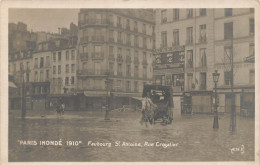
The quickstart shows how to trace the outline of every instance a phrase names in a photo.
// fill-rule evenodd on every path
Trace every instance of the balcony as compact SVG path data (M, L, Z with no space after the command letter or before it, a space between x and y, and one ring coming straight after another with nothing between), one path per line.
M79 22L79 26L88 25L106 25L110 22L108 20L104 19L89 19Z
M88 60L88 53L80 53L80 59L83 60Z
M102 70L101 68L101 70L87 69L83 69L81 70L77 70L77 74L80 76L107 76L108 75L108 71L106 69Z
M114 54L109 54L108 59L110 61L115 61L115 59Z
M92 36L92 42L104 42L104 36Z
M104 53L102 52L98 52L100 53L93 53L91 54L92 60L103 60L104 58Z
M117 60L118 63L122 63L123 61L123 59L121 55L118 55Z
M131 46L131 41L127 41L126 44L127 46Z
M87 43L89 38L87 37L81 37L80 40L80 44Z
M131 56L126 56L126 63L131 63L132 61L131 60Z

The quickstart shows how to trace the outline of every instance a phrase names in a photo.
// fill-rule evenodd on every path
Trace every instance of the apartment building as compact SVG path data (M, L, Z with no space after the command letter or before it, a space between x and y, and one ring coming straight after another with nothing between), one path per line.
M23 93L23 88L24 90L24 94L26 98L26 108L28 109L32 109L31 105L30 100L32 92L31 86L32 74L32 59L33 59L32 55L32 51L21 51L17 52L14 52L9 54L9 60L8 69L9 77L12 77L12 81L16 83L17 88L16 92L12 93L10 93L9 97L9 101L10 109L17 109L21 108L21 101Z
M78 79L78 91L82 93L81 101L80 105L81 109L89 108L94 109L105 103L104 97L107 96L107 90L109 90L110 95L117 99L111 106L121 106L123 104L128 104L129 98L135 96L141 96L142 88L145 83L151 83L153 78L152 71L152 50L155 42L153 12L152 10L126 9L113 9L109 10L105 9L81 9L79 13L79 31L78 36L79 40L78 44L79 58L77 75ZM105 84L106 80L109 80L109 87ZM114 105L114 103L120 104L118 105Z
M77 65L77 56L76 41L74 45L70 45L68 40L61 39L57 39L56 42L57 46L56 49L52 50L51 53L52 67L51 92L51 96L52 100L54 100L58 98L63 98L64 102L66 102L67 109L73 109L75 102L77 79L76 71Z
M254 26L254 9L245 8L241 9L233 8L229 8L227 9L215 9L214 12L215 17L214 18L215 40L215 54L214 58L215 64L215 68L220 74L220 76L217 89L219 94L220 111L227 112L231 112L231 59L233 55L234 72L233 77L235 97L236 110L238 113L243 111L247 109L252 116L254 112L255 98L255 77L254 54L255 50L254 41L255 37Z
M214 69L213 52L214 54L214 37L213 33L214 21L213 9L207 9L204 8L200 9L164 9L156 10L156 51L154 54L155 57L154 74L156 84L169 85L173 87L174 104L176 109L180 111L175 113L180 113L183 95L192 96L192 102L197 104L193 104L193 111L198 111L203 112L210 111L211 104L212 78L211 76Z

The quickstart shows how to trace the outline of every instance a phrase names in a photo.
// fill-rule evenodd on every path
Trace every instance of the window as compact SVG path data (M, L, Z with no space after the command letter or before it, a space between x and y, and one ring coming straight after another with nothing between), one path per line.
M118 64L118 75L121 76L122 76L122 64Z
M118 58L122 58L122 48L118 48Z
M75 60L75 50L71 50L71 60Z
M138 24L136 20L134 23L134 31L138 32Z
M187 91L188 91L192 90L193 78L193 74L192 73L188 73L187 76Z
M13 71L16 72L16 64L13 64Z
M118 27L122 27L121 21L121 17L117 17L117 25Z
M179 18L179 9L173 9L173 20L178 20Z
M249 83L251 84L255 84L255 70L250 70L249 73Z
M44 58L42 56L40 59L40 68L43 68L44 66Z
M86 70L87 68L87 62L84 62L83 65L83 70Z
M254 54L254 47L255 49L254 43L251 43L249 46L249 56L254 56L255 52Z
M232 8L226 8L225 11L225 16L232 16Z
M61 52L58 52L58 61L61 61Z
M101 73L101 67L100 63L94 63L94 69L95 75L100 75Z
M127 75L127 76L131 76L131 70L130 65L127 65L126 71Z
M147 57L146 52L143 52L143 61L146 62L147 61Z
M205 16L206 14L206 8L202 8L201 10L200 8L200 16Z
M61 74L61 65L58 65L58 74Z
M30 74L28 73L26 73L26 82L29 82L30 77L29 79Z
M65 80L65 85L69 85L69 77L66 77Z
M69 73L69 64L66 64L66 73Z
M143 24L142 31L145 35L146 33L146 24Z
M254 23L254 18L251 18L249 22L251 23L249 23L250 25L250 35L254 35L254 30L255 32L254 27L255 24Z
M54 52L53 55L53 62L57 61L56 60L56 52Z
M225 23L224 26L224 39L232 39L233 37L233 22L229 22L231 23Z
M187 35L186 42L188 44L192 44L193 42L193 27L188 27L186 30L186 37Z
M46 79L49 79L49 70L46 70Z
M127 44L131 46L131 38L130 34L127 34Z
M205 90L206 88L206 74L207 73L203 72L201 73L200 74L200 90Z
M186 10L187 14L187 18L192 18L193 16L193 9L188 9Z
M225 85L231 85L231 71L225 71L224 74L224 80L225 82L224 81Z
M109 72L112 76L114 72L114 63L109 63Z
M56 74L56 66L53 66L53 74Z
M34 80L36 83L38 80L38 73L39 72L35 71Z
M137 92L138 92L138 82L136 80L134 83L134 91Z
M112 25L114 24L113 21L114 23L113 19L113 15L109 15L109 24Z
M130 81L127 81L126 84L126 89L127 91L131 91L131 85Z
M206 30L206 24L202 24L204 25L200 25L200 39L199 37L200 41L201 42L206 42L207 41Z
M71 79L71 85L73 85L75 80L74 81L74 76L72 76Z
M75 64L71 64L71 73L74 73L75 71Z
M122 88L122 81L121 80L117 80L117 88L118 86L117 90L118 89Z
M47 56L46 59L46 66L50 66L50 56Z
M139 36L135 36L134 39L136 48L137 47L139 46L138 37Z
M165 31L161 33L161 43L162 41L161 45L162 43L162 48L166 48L167 46L167 32Z
M179 45L179 30L174 30L173 33L173 45L176 45L174 46Z
M101 20L102 16L100 15L102 14L96 13L96 22L97 24L101 24L102 23Z
M147 67L145 66L143 66L143 78L147 78Z
M97 57L101 56L101 46L94 46L95 57Z
M130 20L128 18L126 24L126 29L130 30Z
M138 69L138 65L135 65L134 72L135 79L136 78L138 78L138 71L139 73Z
M147 41L145 37L143 37L143 48L147 48Z
M69 60L69 51L67 49L66 54L66 60Z
M35 58L34 68L38 68L38 58Z
M206 53L206 49L205 48L201 48L200 51L200 67L204 67L207 66Z
M113 55L114 49L114 47L113 46L109 46L109 54Z
M225 64L229 64L231 62L232 48L232 47L227 46L229 47L224 47L224 62Z
M193 66L193 50L188 50L187 53L187 66L188 68L192 68Z
M21 61L20 66L20 71L24 70L23 69L23 63Z
M118 32L117 41L117 42L122 43L123 42L122 39L122 32Z
M114 42L114 31L113 30L109 30L109 40L110 42Z
M162 10L161 13L161 23L166 23L167 21L167 10Z

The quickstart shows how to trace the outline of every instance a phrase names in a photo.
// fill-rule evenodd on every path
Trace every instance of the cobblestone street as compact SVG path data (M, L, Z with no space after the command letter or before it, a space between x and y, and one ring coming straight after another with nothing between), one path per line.
M23 122L20 118L20 113L17 111L10 111L9 116L9 161L98 161L194 161L254 161L254 119L250 118L241 118L237 115L237 130L234 134L229 131L230 119L229 115L220 116L219 124L220 128L217 130L213 130L213 115L188 115L174 120L172 125L163 125L158 122L154 126L148 125L148 127L139 123L140 117L140 112L111 112L109 115L111 121L104 121L104 116L105 112L66 112L62 118L58 118L54 113L44 116L28 116ZM40 145L38 141L58 141L62 139L62 146ZM38 145L23 145L20 141L36 141ZM141 143L141 146L122 146L123 142L130 143ZM98 143L111 143L111 146L92 146ZM74 141L74 146L70 146L66 145L66 141ZM154 143L156 146L144 146L145 142ZM161 146L161 143L172 145L165 148ZM120 140L121 146L115 145ZM79 146L75 146L78 142Z

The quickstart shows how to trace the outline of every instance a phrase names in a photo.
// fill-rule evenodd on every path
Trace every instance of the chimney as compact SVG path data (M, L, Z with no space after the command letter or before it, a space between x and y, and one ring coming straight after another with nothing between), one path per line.
M59 35L61 35L61 28L59 26L58 30L59 28Z

